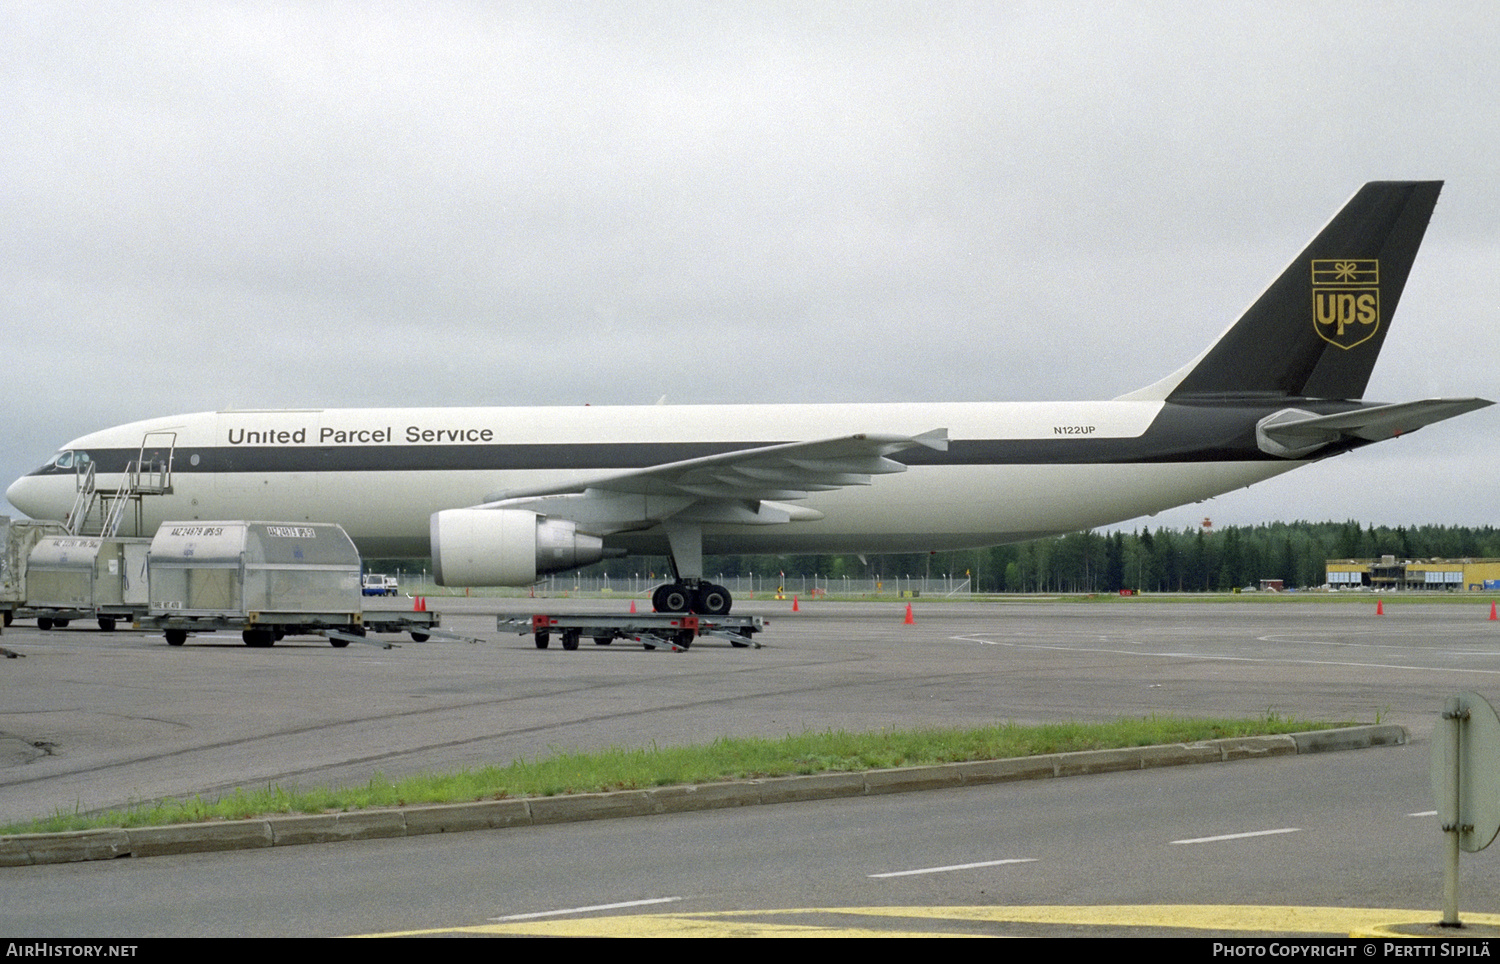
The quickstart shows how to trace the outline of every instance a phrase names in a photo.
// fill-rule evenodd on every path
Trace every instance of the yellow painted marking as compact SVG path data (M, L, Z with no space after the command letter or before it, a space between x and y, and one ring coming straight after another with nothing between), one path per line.
M1225 931L1324 933L1343 936L1358 928L1374 927L1399 922L1427 922L1441 919L1441 909L1390 909L1248 905L1107 905L1095 906L966 907L888 907L836 909L838 913L1022 923L1061 924L1091 926L1177 928ZM1461 912L1460 919L1467 924L1500 925L1500 915Z
M1245 933L1298 933L1340 936L1401 923L1434 923L1442 916L1439 909L1389 909L1247 905L1139 905L1055 906L843 907L618 916L512 922L359 935L363 937L398 937L444 935L647 937L887 937L978 936L905 926L890 929L849 927L843 918L854 916L933 921L1050 924L1080 926L1166 928ZM1500 914L1461 913L1465 925L1500 927ZM792 916L811 917L815 919L799 925L771 919ZM840 919L821 926L815 918L822 915Z

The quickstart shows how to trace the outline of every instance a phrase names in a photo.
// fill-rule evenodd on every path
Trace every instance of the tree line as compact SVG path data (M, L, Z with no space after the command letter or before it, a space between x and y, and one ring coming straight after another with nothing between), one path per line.
M880 555L711 556L704 560L707 578L785 573L787 577L838 579L968 578L975 592L1036 592L1201 591L1220 592L1258 584L1261 579L1280 579L1288 589L1323 586L1327 559L1367 559L1389 554L1402 560L1500 557L1500 531L1493 527L1436 526L1373 526L1350 522L1298 522L1240 526L1142 529L1130 532L1084 532L985 549ZM607 574L613 579L649 574L661 579L671 578L666 558L648 556L605 561L580 571L585 575ZM413 570L427 567L427 560L368 560L369 571Z

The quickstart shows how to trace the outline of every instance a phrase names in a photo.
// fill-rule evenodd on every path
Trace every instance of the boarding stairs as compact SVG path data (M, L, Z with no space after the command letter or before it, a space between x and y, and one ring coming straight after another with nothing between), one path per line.
M173 458L175 454L176 432L149 432L144 435L137 458L127 463L115 488L100 487L96 465L92 460L75 462L75 501L67 521L68 531L75 535L109 537L117 535L125 518L133 509L134 535L143 535L143 498L171 494Z

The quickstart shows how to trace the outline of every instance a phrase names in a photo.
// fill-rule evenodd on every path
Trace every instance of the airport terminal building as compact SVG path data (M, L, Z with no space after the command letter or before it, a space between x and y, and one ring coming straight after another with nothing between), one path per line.
M1399 560L1396 556L1387 555L1375 560L1326 560L1326 581L1330 589L1356 589L1472 591L1500 591L1500 559L1486 558Z

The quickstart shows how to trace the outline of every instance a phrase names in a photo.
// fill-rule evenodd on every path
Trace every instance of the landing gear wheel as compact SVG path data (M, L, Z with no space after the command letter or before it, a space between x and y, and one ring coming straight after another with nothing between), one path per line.
M673 613L684 613L689 612L693 601L693 593L687 586L679 583L674 583L657 587L652 596L653 608L656 612Z
M541 649L547 649L550 641L550 635L545 632L537 632L534 637L536 648Z
M732 604L732 598L728 590L721 586L707 583L702 583L698 588L694 599L693 612L704 615L720 616L729 614Z
M578 649L580 637L579 631L565 631L562 635L562 646L564 650L570 651L574 651Z
M106 632L111 632L115 630L116 626L116 620L112 617L106 617L100 616L97 620L100 630Z
M189 634L186 630L174 629L169 629L164 631L165 640L169 646L183 646Z

